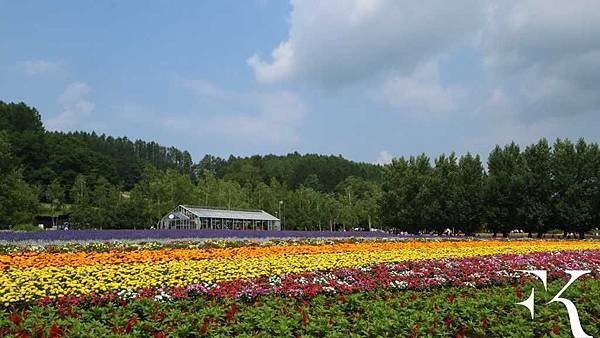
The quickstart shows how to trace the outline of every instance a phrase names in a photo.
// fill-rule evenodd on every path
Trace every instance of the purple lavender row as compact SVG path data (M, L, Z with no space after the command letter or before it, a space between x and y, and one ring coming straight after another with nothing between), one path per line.
M133 240L150 239L154 240L163 239L178 239L195 238L204 239L227 238L347 238L352 237L375 238L425 238L434 236L422 235L418 236L412 235L406 235L392 234L380 232L356 231L339 232L321 231L267 231L245 230L209 230L204 230L80 230L58 231L28 232L14 232L8 231L0 232L0 241L48 240L64 241L87 240Z

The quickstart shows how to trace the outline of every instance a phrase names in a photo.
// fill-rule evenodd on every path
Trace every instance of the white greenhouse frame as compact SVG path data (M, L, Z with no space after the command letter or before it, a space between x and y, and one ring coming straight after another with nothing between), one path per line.
M157 225L157 229L205 229L250 230L280 230L281 226L280 220L274 216L262 210L232 210L184 205L179 205L160 220Z

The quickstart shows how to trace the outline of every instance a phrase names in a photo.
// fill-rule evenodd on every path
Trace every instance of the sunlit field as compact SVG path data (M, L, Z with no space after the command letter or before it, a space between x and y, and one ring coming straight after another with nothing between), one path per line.
M563 269L592 270L564 293L578 305L582 325L589 335L600 334L597 310L600 305L600 241L439 238L400 237L394 238L319 238L315 234L302 238L191 239L145 240L5 240L0 247L0 335L21 337L100 336L162 337L167 336L338 336L412 336L485 337L543 335L556 336L570 335L568 316L561 304L542 305L541 301L559 290L568 279ZM539 291L537 315L532 321L526 308L515 304L526 299L532 287L542 288L539 282L518 270L548 269L549 292Z

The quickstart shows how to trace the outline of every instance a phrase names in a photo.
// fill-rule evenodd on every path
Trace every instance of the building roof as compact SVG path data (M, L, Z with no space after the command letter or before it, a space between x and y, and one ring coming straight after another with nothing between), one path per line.
M240 219L247 220L274 221L279 221L279 219L272 215L262 210L238 210L216 209L205 208L185 205L180 206L186 209L199 217L206 218Z
M174 217L174 218L178 219L182 219L185 220L189 219L189 217L182 213L177 211L178 212L174 212L172 213Z

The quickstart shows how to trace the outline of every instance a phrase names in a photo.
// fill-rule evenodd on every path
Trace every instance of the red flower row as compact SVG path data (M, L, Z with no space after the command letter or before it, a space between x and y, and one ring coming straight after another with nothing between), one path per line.
M158 301L166 301L204 296L220 298L243 299L253 299L259 296L272 294L293 297L312 297L318 294L348 293L378 289L416 290L447 286L481 287L530 280L530 277L519 272L519 270L543 269L548 271L549 278L554 279L567 277L563 270L591 270L590 277L600 280L600 250L587 250L585 251L568 251L544 252L514 255L479 256L459 259L446 259L434 261L413 261L397 264L387 264L362 267L257 278L224 282L192 285L184 288L148 289L136 291L125 291L100 295L94 294L78 297L63 297L56 300L46 298L39 301L39 305L99 305L109 303L126 303L132 299L143 298L152 298Z

